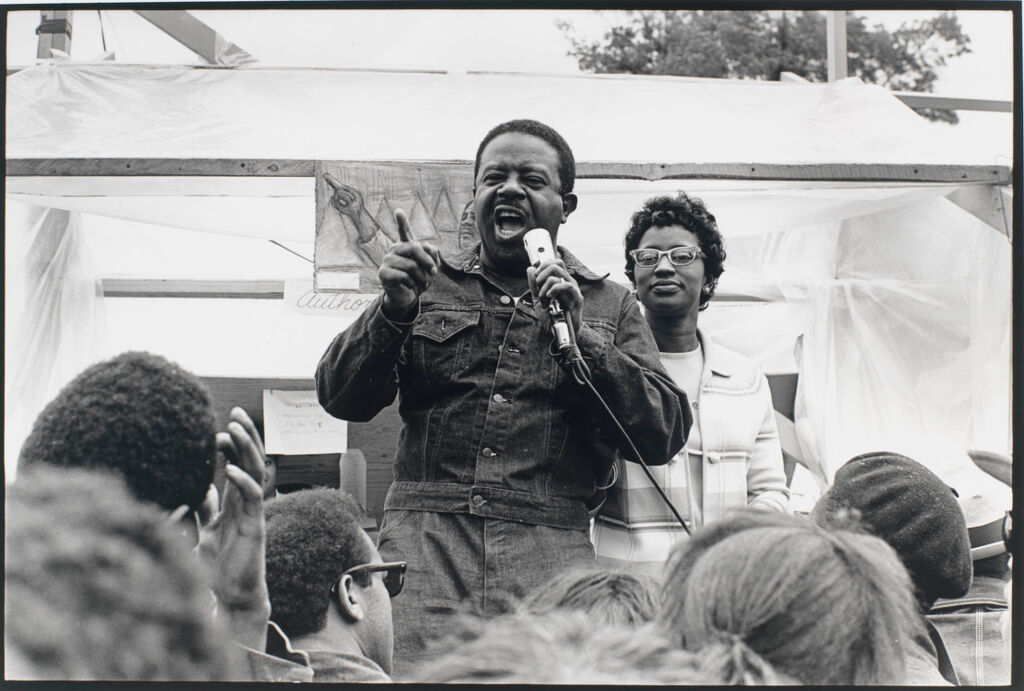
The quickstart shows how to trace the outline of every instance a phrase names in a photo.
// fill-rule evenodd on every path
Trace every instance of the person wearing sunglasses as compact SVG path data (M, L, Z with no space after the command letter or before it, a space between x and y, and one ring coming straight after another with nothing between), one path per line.
M712 342L698 328L699 313L707 308L724 268L725 250L716 221L702 201L680 192L676 197L652 197L633 216L625 240L625 268L659 348L661 362L690 402L694 421L685 446L668 464L650 469L691 530L722 518L729 510L747 505L788 513L789 492L787 488L773 405L766 377L750 359ZM618 476L594 525L593 540L599 564L660 577L669 549L686 534L638 466L620 462Z
M271 605L271 626L268 632L267 654L313 669L312 682L359 682L390 681L394 641L391 600L401 593L407 566L406 562L383 562L369 535L360 527L361 509L351 496L337 489L317 488L282 495L266 505L266 577Z

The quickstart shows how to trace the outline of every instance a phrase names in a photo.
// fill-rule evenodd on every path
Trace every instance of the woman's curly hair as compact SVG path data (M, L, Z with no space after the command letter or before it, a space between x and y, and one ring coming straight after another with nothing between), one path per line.
M705 289L701 291L699 309L705 309L712 296L723 271L726 255L722 236L717 227L715 216L708 211L703 201L680 191L675 197L659 196L647 200L642 208L632 215L629 228L625 236L625 273L632 284L636 285L634 260L629 252L638 248L643 236L650 228L680 225L698 236L701 250L705 253Z
M369 562L373 556L358 520L362 512L355 500L344 492L336 489L319 488L299 491L283 495L266 504L266 578L271 604L271 619L291 638L319 631L325 626L332 588L346 569ZM363 586L369 585L370 574L363 574L353 578Z
M42 463L67 467L106 468L119 472L137 499L152 502L170 511L185 503L198 511L214 477L216 424L208 391L196 376L160 356L149 353L129 351L89 367L67 384L38 416L19 456L19 467L28 467Z

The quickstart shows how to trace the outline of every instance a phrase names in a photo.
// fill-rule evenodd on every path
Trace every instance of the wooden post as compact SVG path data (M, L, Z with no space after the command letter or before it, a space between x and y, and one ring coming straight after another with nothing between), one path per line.
M830 10L826 12L827 42L827 73L829 82L848 77L847 52L846 17L846 12L842 10Z
M244 50L227 40L212 28L185 10L134 10L142 17L172 37L212 65L235 66L256 62L256 59Z
M49 59L53 57L52 48L70 54L72 11L64 10L41 10L41 22L35 31L39 37L37 52L37 58L44 59Z

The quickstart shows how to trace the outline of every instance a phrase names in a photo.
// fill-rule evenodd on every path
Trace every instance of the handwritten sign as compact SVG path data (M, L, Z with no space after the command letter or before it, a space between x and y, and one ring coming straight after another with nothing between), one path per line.
M341 453L347 450L347 422L332 417L321 408L314 391L290 391L264 389L263 394L265 446L267 454L284 454L289 455L331 453Z
M286 307L289 311L303 315L340 317L353 319L359 316L362 312L378 295L374 294L348 292L318 293L314 291L313 280L285 280L284 298Z

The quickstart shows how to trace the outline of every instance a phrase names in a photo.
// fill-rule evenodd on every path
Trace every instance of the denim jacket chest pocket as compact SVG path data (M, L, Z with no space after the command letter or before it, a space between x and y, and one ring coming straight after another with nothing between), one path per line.
M478 309L457 309L449 307L432 307L424 309L411 330L411 353L415 367L424 374L432 385L446 381L466 367L467 352L472 346L472 336L475 329L480 323L481 315Z

